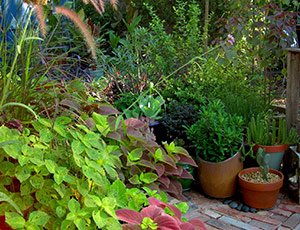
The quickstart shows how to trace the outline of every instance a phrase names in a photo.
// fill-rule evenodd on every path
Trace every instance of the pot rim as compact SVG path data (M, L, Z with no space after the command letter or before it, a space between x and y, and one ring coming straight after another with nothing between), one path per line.
M226 160L219 162L213 162L207 161L203 159L199 156L198 155L198 160L206 163L207 164L215 164L213 165L217 164L221 164L225 162L227 162L236 157L239 155L241 155L240 151L239 151L236 153L231 157L226 159Z

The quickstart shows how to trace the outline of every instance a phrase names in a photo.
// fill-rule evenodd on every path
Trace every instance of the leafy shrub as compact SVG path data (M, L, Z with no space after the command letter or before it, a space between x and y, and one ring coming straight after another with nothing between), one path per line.
M242 118L236 115L231 115L225 111L224 104L219 100L210 101L207 105L202 106L198 121L194 124L188 128L188 138L192 141L196 148L201 158L207 161L214 162L218 162L223 161L229 158L238 152L242 144L243 138L242 131L243 133L243 122Z
M173 100L167 106L166 112L163 115L162 119L160 120L164 126L167 129L167 133L169 140L175 140L176 143L181 143L185 148L190 147L188 143L186 126L187 127L188 127L195 123L196 123L198 116L198 112L193 105L187 104Z
M53 123L48 119L42 118L32 123L33 131L26 129L21 133L16 130L11 130L4 126L0 127L1 174L0 187L2 192L9 195L13 202L19 206L22 212L18 214L9 203L0 203L0 211L6 215L7 221L13 228L40 227L47 229L75 227L81 229L97 227L103 229L120 229L114 210L129 207L138 211L147 202L145 194L139 195L140 189L127 189L119 177L128 185L132 184L154 195L147 187L168 191L174 195L181 196L181 185L176 181L177 177L188 178L192 177L180 166L176 166L177 161L196 165L185 150L172 144L165 144L166 151L155 143L153 135L146 124L137 120L128 120L119 124L117 118L109 115L116 113L109 105L101 108L106 115L94 114L85 122L88 126L78 123L74 123L70 117L58 116ZM36 218L40 219L37 223Z

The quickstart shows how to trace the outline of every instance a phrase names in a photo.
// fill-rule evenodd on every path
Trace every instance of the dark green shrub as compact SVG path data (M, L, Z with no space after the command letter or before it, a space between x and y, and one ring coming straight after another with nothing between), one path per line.
M207 161L214 162L218 162L223 161L229 158L238 152L242 144L243 140L243 122L242 118L236 115L231 115L225 111L225 107L220 100L212 100L208 104L201 107L201 111L197 122L188 128L188 137L192 142L195 146L198 152L199 157Z

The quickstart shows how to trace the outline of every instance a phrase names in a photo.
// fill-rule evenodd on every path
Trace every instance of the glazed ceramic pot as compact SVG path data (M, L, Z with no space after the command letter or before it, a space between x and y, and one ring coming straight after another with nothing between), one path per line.
M206 161L200 158L198 161L198 176L200 184L204 193L211 197L218 198L225 198L233 196L236 192L237 178L238 173L243 169L243 163L241 159L241 155L239 152L230 158L224 161L215 163Z
M257 152L258 148L263 148L265 152L265 153L269 154L268 159L268 163L269 167L273 169L278 170L280 169L281 164L285 151L288 149L289 145L285 144L281 145L268 146L260 145L256 145L254 149L255 150L256 150Z
M270 169L269 172L273 173L279 176L281 180L271 183L261 183L251 182L246 180L242 178L242 175L253 172L259 171L261 169L257 167L252 167L254 168L248 168L241 171L240 171L238 175L239 183L242 194L243 199L245 203L249 206L254 208L265 209L273 208L275 206L278 196L280 189L283 185L283 181L284 177L282 173L279 171L274 169Z

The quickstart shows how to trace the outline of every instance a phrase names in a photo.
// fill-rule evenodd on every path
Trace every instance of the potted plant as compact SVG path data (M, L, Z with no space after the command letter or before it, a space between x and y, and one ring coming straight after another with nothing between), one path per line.
M254 153L257 152L259 147L263 148L266 153L270 154L268 163L271 168L278 170L280 167L283 156L285 152L291 143L292 144L297 143L298 137L296 130L293 128L287 133L286 123L285 119L281 118L277 120L274 118L264 118L261 116L257 116L256 118L252 118L247 129L247 141L253 148Z
M280 188L282 187L284 178L283 174L279 171L274 169L270 169L268 163L268 154L266 154L262 148L259 148L257 154L257 162L260 167L255 167L244 169L238 174L239 182L244 202L251 207L265 209L274 207L279 193Z
M242 136L243 126L243 122L242 118L236 115L231 115L225 111L224 104L219 100L210 101L206 106L202 106L198 121L190 127L188 129L188 137L196 147L198 156L198 171L199 181L204 193L212 197L219 198L224 198L233 196L236 190L237 176L238 172L243 169L243 164L241 160L240 148L242 144L243 134Z

